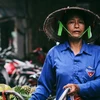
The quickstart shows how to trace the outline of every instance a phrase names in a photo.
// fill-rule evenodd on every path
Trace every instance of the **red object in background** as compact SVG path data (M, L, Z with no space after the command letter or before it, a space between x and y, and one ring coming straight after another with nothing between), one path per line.
M39 54L37 58L39 62L43 64L45 59L45 56L42 54L40 54L40 56Z
M74 100L83 100L80 96L76 95L74 96Z
M45 57L45 53L44 53L42 48L40 47L39 47L34 50L33 51L34 54L37 54L37 59L42 65L44 63Z
M43 48L40 47L36 48L34 51L33 49L33 53L35 53L43 50L41 49Z
M11 63L6 63L5 66L4 66L8 74L11 75L16 68L15 65L16 64L18 63L14 62L9 62Z

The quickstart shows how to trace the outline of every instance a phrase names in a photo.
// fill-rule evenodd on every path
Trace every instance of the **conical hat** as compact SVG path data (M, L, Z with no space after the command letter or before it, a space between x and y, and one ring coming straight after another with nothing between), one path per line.
M69 7L65 8L62 8L55 11L49 14L45 20L43 25L43 29L49 39L51 39L57 42L57 41L60 42L63 40L63 42L66 41L66 37L64 36L58 36L58 28L59 24L58 26L58 21L61 20L65 13L66 16L66 18L69 13L70 12L74 13L78 11L82 13L81 14L83 13L86 18L86 23L90 24L88 25L92 27L92 37L88 39L87 43L88 41L88 43L91 42L92 42L96 39L97 39L100 33L98 31L99 28L98 28L100 21L100 17L98 15L91 11L83 8L77 7Z

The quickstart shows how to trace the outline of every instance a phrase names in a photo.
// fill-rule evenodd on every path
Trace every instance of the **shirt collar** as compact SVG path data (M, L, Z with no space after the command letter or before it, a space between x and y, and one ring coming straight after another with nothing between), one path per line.
M80 53L84 53L83 52L87 54L92 55L91 49L89 48L89 44L87 44L84 40L83 43Z
M89 44L87 44L84 40L83 43L80 53L84 53L83 52L87 54L92 55L92 53L90 49L89 48ZM67 40L64 44L61 45L63 45L61 49L61 51L64 51L70 49L70 46Z
M62 44L61 45L61 49L60 47L61 52L67 50L69 47L70 49L69 43L67 41L65 42Z

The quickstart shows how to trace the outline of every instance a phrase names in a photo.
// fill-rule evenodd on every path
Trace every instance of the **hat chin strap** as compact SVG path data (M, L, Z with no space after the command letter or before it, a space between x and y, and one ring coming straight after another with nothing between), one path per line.
M66 31L66 32L72 36L72 35L62 23L61 21L58 21L59 25L58 32L58 36L61 36L62 34L63 27ZM88 35L88 39L90 39L92 36L91 29L90 25L78 38L81 38L87 31Z

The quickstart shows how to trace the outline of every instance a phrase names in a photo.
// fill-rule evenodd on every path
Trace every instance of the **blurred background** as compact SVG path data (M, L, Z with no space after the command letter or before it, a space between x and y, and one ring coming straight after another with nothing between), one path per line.
M48 15L49 14L56 10L64 7L73 6L77 6L89 9L96 13L96 14L100 15L100 0L0 0L0 84L4 84L3 86L0 86L0 92L2 88L2 92L3 91L7 90L5 84L6 84L13 88L14 87L15 87L16 92L20 93L21 89L21 87L17 87L15 86L21 86L28 85L28 91L32 89L31 87L34 87L32 91L35 91L35 89L37 85L37 81L40 74L41 74L42 66L44 62L48 50L56 44L55 42L47 38L46 34L43 31L43 25L44 21ZM54 88L53 92L47 100L54 100L51 98L55 98L55 85ZM96 44L100 45L100 41L99 36L97 40L96 39ZM28 97L33 92L28 92L28 95L25 96ZM24 92L26 95L26 88ZM27 99L26 99L24 100L29 100Z
M45 34L42 29L43 25L43 23L48 14L49 14L53 11L58 9L62 7L73 6L81 6L85 8L87 8L93 11L99 15L100 15L100 0L0 0L0 46L2 50L6 48L10 45L13 47L13 50L17 56L17 57L22 58L26 57L26 56L36 48L41 46L46 53L51 47L55 45L55 43L47 38Z

